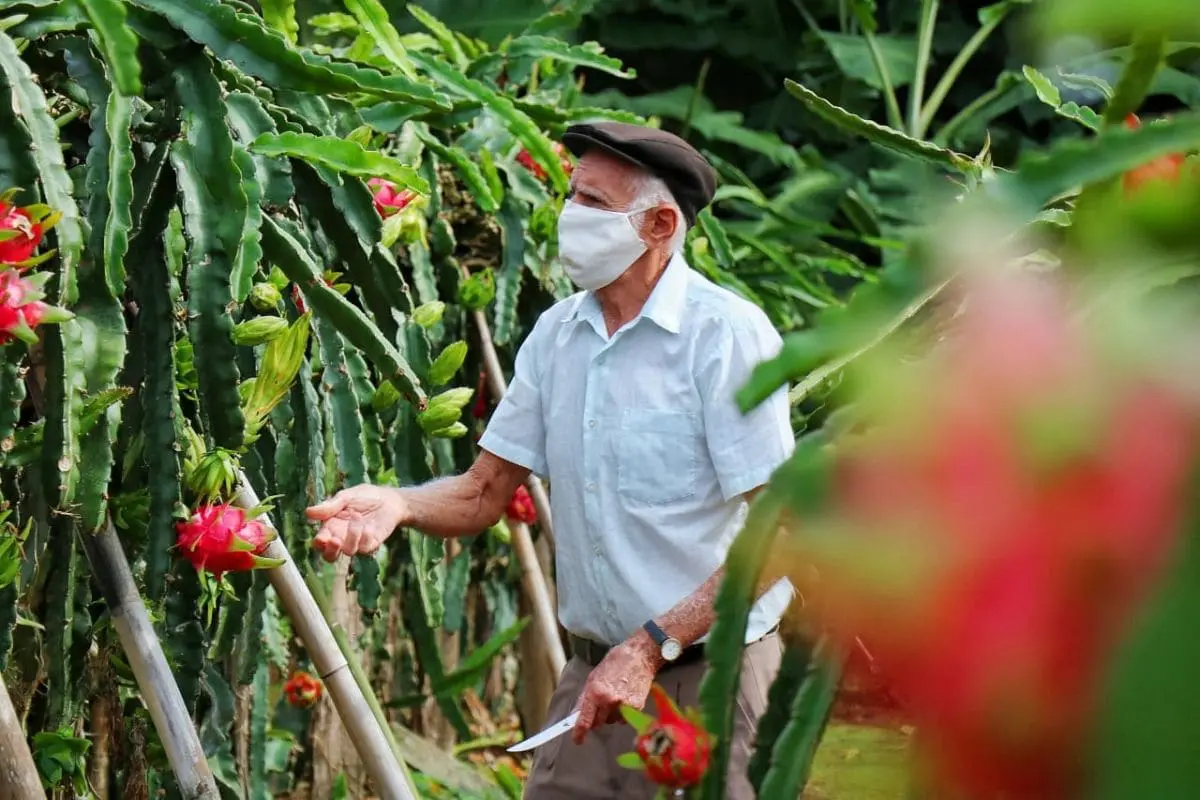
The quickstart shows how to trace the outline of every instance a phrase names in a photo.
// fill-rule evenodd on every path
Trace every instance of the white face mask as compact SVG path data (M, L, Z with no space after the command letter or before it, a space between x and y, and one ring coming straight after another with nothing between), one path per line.
M558 220L559 257L565 271L574 284L582 289L594 291L609 285L628 269L645 251L647 247L632 224L631 217L642 210L616 212L577 204L568 199Z

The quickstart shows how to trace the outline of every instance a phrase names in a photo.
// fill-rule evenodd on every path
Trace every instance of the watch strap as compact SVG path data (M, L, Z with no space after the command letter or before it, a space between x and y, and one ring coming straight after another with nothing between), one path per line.
M656 622L652 619L646 622L643 627L651 637L656 644L661 647L669 637Z

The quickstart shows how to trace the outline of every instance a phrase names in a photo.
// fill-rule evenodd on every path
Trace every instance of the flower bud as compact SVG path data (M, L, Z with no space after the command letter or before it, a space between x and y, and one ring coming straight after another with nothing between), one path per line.
M279 317L260 316L238 324L233 329L233 339L235 344L250 346L267 343L286 331L288 327L287 321Z
M275 310L282 299L281 291L271 283L264 282L255 284L252 289L249 298L251 305L259 312L270 312Z
M468 347L466 342L461 340L448 345L437 357L431 365L428 373L429 383L436 387L448 383L462 365L467 355Z
M426 329L431 328L439 323L443 317L446 305L443 301L431 301L420 306L415 309L412 314L412 320L417 324Z
M468 429L462 422L456 422L446 427L433 431L430 435L435 438L458 439L467 434Z

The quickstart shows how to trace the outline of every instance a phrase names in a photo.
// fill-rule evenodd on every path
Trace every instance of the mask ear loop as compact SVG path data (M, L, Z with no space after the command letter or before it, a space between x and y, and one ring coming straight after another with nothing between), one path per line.
M641 238L641 234L637 226L634 225L632 217L637 214L643 214L647 212L664 206L670 208L663 203L655 203L655 204L639 209L631 211L619 212L624 214L637 235ZM682 224L682 215L676 209L677 225Z

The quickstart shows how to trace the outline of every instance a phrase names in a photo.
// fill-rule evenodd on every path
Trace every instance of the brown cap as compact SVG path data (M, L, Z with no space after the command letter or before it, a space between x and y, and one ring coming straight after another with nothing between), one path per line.
M669 188L690 226L695 224L697 214L712 201L716 185L716 173L707 160L694 148L678 136L661 130L633 124L606 121L602 122L574 124L567 129L562 138L564 144L577 158L593 147L597 147L613 155L640 166L661 178Z

